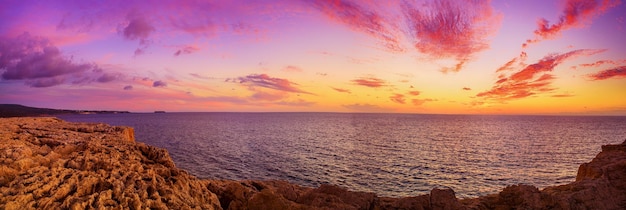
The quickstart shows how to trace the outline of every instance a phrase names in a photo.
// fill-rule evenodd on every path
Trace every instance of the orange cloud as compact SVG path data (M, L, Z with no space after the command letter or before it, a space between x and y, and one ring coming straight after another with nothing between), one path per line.
M615 68L604 70L594 74L588 75L592 80L603 80L611 78L626 78L626 66L620 66Z
M564 61L579 56L587 56L603 52L606 50L600 50L580 49L561 54L549 55L545 57L536 63L528 65L519 71L514 73L508 77L504 77L498 80L494 85L491 90L485 91L477 94L477 97L500 100L506 100L523 98L542 93L550 92L556 89L551 87L551 83L556 78L551 74L549 74L553 69Z
M620 0L566 0L565 3L562 14L561 14L557 23L550 25L548 20L544 19L539 19L537 23L538 27L534 32L537 38L530 40L523 44L524 47L531 43L539 42L543 39L550 39L560 35L562 31L577 27L583 27L590 22L594 17L604 13L609 9L620 4Z
M409 94L415 96L419 95L422 93L419 91L409 91Z
M346 89L331 87L332 89L338 92L347 93L351 93L351 91L347 89Z
M345 108L359 112L390 112L394 110L392 109L386 108L376 105L367 104L363 104L355 103L357 104L353 104L343 105Z
M396 103L403 104L407 103L406 102L405 96L401 94L395 94L391 96L390 95L390 100Z
M427 102L430 102L435 101L437 100L426 98L428 99L412 99L412 102L414 106L420 106Z
M386 82L383 80L378 78L370 77L361 77L363 78L352 80L352 81L354 84L368 87L376 88L384 86L386 86Z
M451 71L458 72L474 53L482 51L488 48L489 44L486 38L495 32L496 27L499 27L500 17L490 5L490 1L468 1L438 0L428 4L416 6L406 3L403 8L407 19L409 28L408 32L413 40L415 48L420 52L431 56L435 58L449 58L458 60L458 64L451 68L443 68L444 72Z

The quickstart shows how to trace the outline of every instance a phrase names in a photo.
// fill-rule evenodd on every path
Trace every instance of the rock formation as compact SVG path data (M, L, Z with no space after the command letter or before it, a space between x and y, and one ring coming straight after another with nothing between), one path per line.
M166 150L135 142L132 128L110 126L103 124L69 123L53 118L0 118L0 209L88 209L93 208L166 209L626 209L626 141L620 145L604 145L600 153L589 163L581 165L575 182L565 185L550 187L540 190L533 186L517 185L507 187L498 194L462 200L456 199L453 189L434 189L428 194L413 197L397 198L379 197L373 193L353 192L333 185L323 185L317 188L302 187L283 181L257 181L201 180L176 167Z

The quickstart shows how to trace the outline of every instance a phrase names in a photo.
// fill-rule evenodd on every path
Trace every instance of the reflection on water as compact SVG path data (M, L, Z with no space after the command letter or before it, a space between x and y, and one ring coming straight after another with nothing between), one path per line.
M302 185L315 186L324 183L334 184L358 191L374 192L382 196L413 196L429 192L433 187L450 187L456 191L458 197L472 197L498 192L507 185L525 183L541 187L572 182L581 163L588 162L599 152L601 145L621 143L626 137L626 117L579 117L435 115L369 114L307 113L168 113L163 114L85 115L68 115L60 117L70 121L106 122L115 125L126 125L135 127L137 140L152 145L167 149L178 166L201 178L226 179L259 179L266 180L279 179Z

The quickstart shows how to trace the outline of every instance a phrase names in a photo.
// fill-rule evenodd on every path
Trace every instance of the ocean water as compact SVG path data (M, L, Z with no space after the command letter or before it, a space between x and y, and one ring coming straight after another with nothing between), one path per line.
M324 183L338 185L355 191L374 192L381 196L399 197L421 195L436 187L450 187L457 193L457 197L474 197L498 192L508 185L523 183L543 187L564 184L574 181L579 165L592 160L604 144L617 144L626 140L626 117L530 116L427 115L392 114L308 113L174 113L156 114L135 114L61 115L62 119L75 122L101 122L135 127L137 141L167 149L178 166L201 178L220 179L286 180L292 183L308 186L317 186Z

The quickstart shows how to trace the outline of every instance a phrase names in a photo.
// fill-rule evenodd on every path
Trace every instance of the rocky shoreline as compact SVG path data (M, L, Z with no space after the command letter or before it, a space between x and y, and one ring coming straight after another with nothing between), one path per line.
M90 209L94 208L153 209L626 209L626 142L619 145L604 145L601 152L590 162L580 165L575 183L551 187L540 190L533 186L517 185L507 187L497 194L467 199L456 199L453 189L434 189L428 194L411 197L395 198L380 197L372 193L354 192L332 185L323 185L317 188L304 187L281 181L253 181L201 180L176 167L166 150L135 142L133 128L90 123L70 123L54 118L0 118L0 209Z

